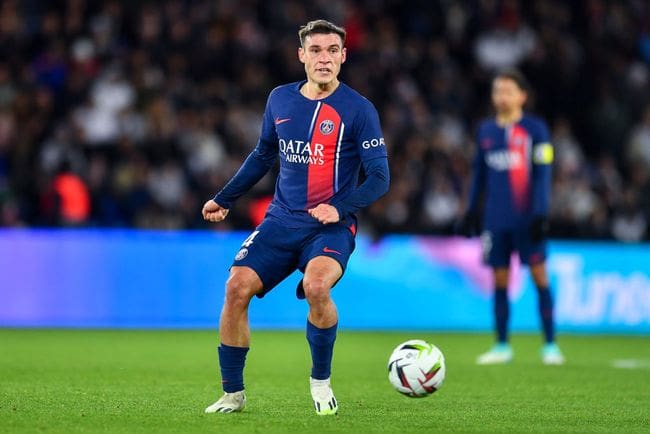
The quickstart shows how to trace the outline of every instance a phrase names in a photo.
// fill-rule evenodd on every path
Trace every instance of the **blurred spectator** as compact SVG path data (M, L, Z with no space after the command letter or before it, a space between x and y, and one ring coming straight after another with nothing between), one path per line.
M442 231L451 229L458 215L462 211L460 208L460 200L457 193L453 189L449 178L443 175L438 175L436 179L432 184L425 194L424 203L425 214L427 218L424 223L426 225L431 225L436 229Z
M128 108L134 102L134 92L130 83L122 77L119 71L110 69L104 75L95 81L88 103L76 110L73 116L76 126L81 133L83 142L93 146L112 144L117 138L122 129L120 114Z
M515 0L448 1L342 0L303 2L278 0L235 2L228 0L137 2L123 0L36 2L8 0L0 3L0 226L43 225L88 225L104 227L205 228L197 205L216 194L255 145L268 92L277 85L305 76L297 59L297 27L318 16L344 24L348 30L348 60L341 77L369 98L380 112L391 163L392 190L363 214L362 227L378 236L387 231L450 234L453 220L463 210L472 157L474 130L480 119L489 114L489 85L493 71L504 66L519 66L531 81L530 107L550 121L556 153L551 214L552 236L648 239L650 212L650 57L648 30L650 5L638 0L607 1ZM266 177L232 209L228 220L218 229L249 229L257 220L274 188L272 175ZM66 173L56 174L62 165L68 165Z
M90 196L85 182L76 174L72 172L68 163L64 162L61 168L53 178L41 199L41 204L46 221L63 226L79 226L87 223L90 215Z
M496 9L498 10L495 17L493 26L478 36L475 42L475 53L479 65L486 70L493 71L514 67L520 63L533 52L536 42L535 32L524 22L520 13L519 0L504 0L500 2L482 2L483 10L479 10L479 13L488 15ZM490 7L490 3L497 6Z
M632 190L627 190L623 196L622 203L616 211L612 220L612 233L615 239L627 242L636 242L641 240L646 232L647 226L645 217L639 208L636 192Z
M647 171L650 171L650 105L645 110L640 123L633 127L630 137L627 143L627 159L629 163L639 163L644 165Z
M563 117L558 117L555 121L552 131L552 142L554 146L555 156L555 170L560 174L557 176L578 176L585 168L585 160L584 153L580 145L575 138L573 134L568 120Z

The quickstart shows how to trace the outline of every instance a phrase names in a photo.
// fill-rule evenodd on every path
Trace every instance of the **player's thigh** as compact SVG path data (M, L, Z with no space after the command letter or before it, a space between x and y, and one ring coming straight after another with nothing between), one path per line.
M339 224L325 225L321 228L317 229L305 242L303 246L299 261L299 269L305 273L305 281L315 275L330 280L332 286L337 282L345 271L350 257L355 247L355 236L346 226Z
M257 274L262 284L262 289L255 294L261 298L294 271L297 267L301 241L296 231L291 231L272 219L265 219L246 239L241 246L233 261L232 268L241 267L248 267Z
M500 268L508 268L510 264L510 257L513 251L513 239L511 231L499 230L494 231L486 230L481 234L481 241L483 257L483 262L495 269Z

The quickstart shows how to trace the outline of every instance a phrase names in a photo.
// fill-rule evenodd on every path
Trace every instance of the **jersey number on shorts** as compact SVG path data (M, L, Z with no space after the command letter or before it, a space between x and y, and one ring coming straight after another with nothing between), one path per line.
M242 247L250 247L253 243L254 238L258 235L260 231L258 229L250 234L242 244Z

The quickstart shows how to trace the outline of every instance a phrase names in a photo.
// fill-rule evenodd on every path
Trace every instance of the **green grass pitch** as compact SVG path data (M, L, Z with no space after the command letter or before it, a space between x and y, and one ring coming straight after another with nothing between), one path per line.
M227 415L205 415L202 410L220 395L216 351L217 333L205 331L0 330L0 433L344 433L551 432L650 433L650 341L648 337L561 336L559 341L569 361L564 367L544 367L539 360L540 337L531 335L514 335L515 360L507 366L482 367L474 365L475 356L492 344L490 335L421 332L360 332L340 331L334 356L333 385L340 407L337 417L319 417L313 411L308 388L309 350L302 332L254 331L246 372L248 405L244 413ZM409 338L423 338L440 346L447 359L447 378L441 390L428 398L412 399L395 392L387 381L386 362L392 347ZM624 368L611 365L617 358Z

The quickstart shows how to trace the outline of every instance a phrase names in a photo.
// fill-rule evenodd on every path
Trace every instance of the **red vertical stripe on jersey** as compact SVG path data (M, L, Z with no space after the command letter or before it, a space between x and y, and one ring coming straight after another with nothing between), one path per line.
M529 163L530 157L529 152L531 152L529 144L530 140L527 132L521 125L515 125L510 128L508 138L507 138L509 153L513 159L513 164L511 165L509 174L511 191L512 191L514 204L517 210L523 211L527 208L528 204L530 177L530 170Z
M323 103L314 124L313 131L310 141L310 146L312 150L312 158L308 167L307 182L307 208L311 208L321 203L326 203L334 194L334 172L335 156L339 132L341 124L341 120L340 116L333 107ZM320 152L322 152L322 160L320 160Z

